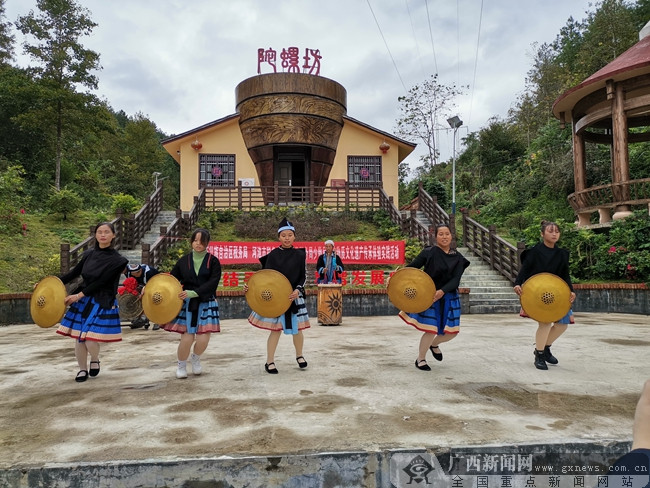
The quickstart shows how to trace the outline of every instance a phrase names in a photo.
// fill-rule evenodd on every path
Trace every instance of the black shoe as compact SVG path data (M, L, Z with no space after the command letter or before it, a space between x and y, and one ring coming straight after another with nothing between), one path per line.
M443 356L442 352L438 353L435 352L434 349L439 349L439 346L430 346L429 348L433 356L437 361L441 361L443 360Z
M265 363L265 369L267 373L272 374L278 374L278 370L276 367L274 362L270 362L272 363ZM273 366L272 368L269 366Z
M135 321L131 323L130 328L133 329L137 329L143 327L144 324L142 322L138 321Z
M419 362L416 358L415 362L415 366L420 370L426 371L430 371L432 369L431 368L426 362L426 360L419 360ZM420 363L425 363L422 365L420 365Z
M298 364L301 369L306 368L308 365L307 361L305 360L303 356L300 356L296 358L296 360ZM302 358L302 362L300 361Z
M152 329L153 330L159 330L160 328L159 324L154 323Z
M558 364L558 359L554 356L553 355L550 350L550 345L546 345L544 349L544 359L548 364L552 364L553 365Z
M87 380L88 378L88 371L84 370L80 370L77 374L75 378L75 381L78 382L83 382Z
M90 361L90 363L91 367L89 371L89 375L92 377L96 377L100 372L100 366L99 368L100 361L98 360L96 361ZM96 364L98 365L97 368L92 368L92 364Z
M544 370L548 370L548 367L544 358L544 351L542 351L534 350L535 359L534 364L537 369Z

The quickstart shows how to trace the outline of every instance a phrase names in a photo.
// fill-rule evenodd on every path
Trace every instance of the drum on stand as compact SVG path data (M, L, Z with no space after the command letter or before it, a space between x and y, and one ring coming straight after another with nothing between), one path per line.
M318 309L317 307L318 322L322 325L340 325L342 318L343 305L342 294L342 284L318 284Z

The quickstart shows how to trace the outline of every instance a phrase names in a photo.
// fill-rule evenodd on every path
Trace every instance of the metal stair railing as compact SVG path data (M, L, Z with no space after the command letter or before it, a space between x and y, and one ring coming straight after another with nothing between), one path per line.
M516 247L512 245L497 235L495 226L491 226L487 228L481 225L469 217L466 210L461 210L462 216L463 240L463 245L493 269L497 271L512 283L515 281L520 267L520 258L521 254L525 248L525 243L520 241Z

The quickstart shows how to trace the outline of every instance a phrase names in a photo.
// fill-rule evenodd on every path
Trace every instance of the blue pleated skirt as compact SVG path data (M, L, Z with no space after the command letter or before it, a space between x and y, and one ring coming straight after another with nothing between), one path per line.
M121 327L117 300L114 300L112 308L108 309L103 308L91 297L85 296L78 301L71 304L63 318L56 332L62 335L71 337L81 342L87 341L106 342L116 342L122 340L121 333Z
M285 334L296 334L300 331L310 327L310 323L304 298L300 297L294 301L298 309L297 313L291 313L291 324L286 324L285 314L275 318L264 317L253 311L251 313L248 319L249 323L254 326L262 329L274 331L284 331Z
M555 322L553 323L564 324L574 324L575 322L572 310L571 308L568 313L563 317ZM526 314L522 307L520 310L520 316L523 317L527 318L531 318L530 316Z
M198 308L196 320L193 320L193 312L188 310L190 299L186 297L182 308L177 317L171 322L162 326L163 329L171 332L197 334L214 333L220 332L219 309L217 300L213 298L207 302L200 302Z
M442 298L433 303L431 307L420 313L408 313L400 311L399 316L408 324L424 332L443 335L447 334L458 334L460 327L461 306L458 291L445 293Z

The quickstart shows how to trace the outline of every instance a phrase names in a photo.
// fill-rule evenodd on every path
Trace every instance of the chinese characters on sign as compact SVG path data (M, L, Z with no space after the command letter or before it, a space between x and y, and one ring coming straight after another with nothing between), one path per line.
M341 282L342 286L349 285L353 287L359 286L378 285L387 285L389 277L393 275L396 271L380 270L355 270L353 271L344 271L340 274L341 278ZM225 288L235 288L243 286L255 272L250 271L223 271L221 286ZM308 282L316 283L319 276L318 272L314 271L310 279L308 277Z
M342 260L344 264L389 265L404 264L405 241L343 241L336 244L336 253ZM219 259L222 265L237 264L259 264L259 258L278 247L278 243L266 242L223 242L211 241L208 247L208 251ZM386 285L388 277L395 271L375 270L352 270L341 273L342 285L360 286L377 285ZM308 265L308 274L313 274L313 281L317 282L318 272L313 267L324 250L322 242L294 242L294 247L306 249L306 261ZM223 271L222 286L227 288L242 286L250 277L254 273L246 271Z
M380 264L385 265L404 264L405 241L341 241L336 243L336 253L343 261L345 265L352 264ZM222 265L235 264L258 264L260 258L279 246L275 242L221 242L211 241L208 247L208 251L219 259ZM306 263L315 264L324 250L323 242L301 242L295 241L293 247L306 249Z
M498 453L453 451L448 454L449 462L443 467L436 456L429 452L412 453L400 452L391 456L390 465L391 486L398 488L417 486L437 488L645 488L650 478L648 474L647 461L645 457L631 467L611 464L617 457L607 453L570 452L566 453L550 452L520 452Z
M301 73L312 74L318 76L320 73L320 63L321 57L319 49L304 48L303 63L300 67L300 52L298 47L289 47L283 48L280 54L281 67L284 72L293 73ZM277 73L277 51L271 48L267 49L259 48L258 53L257 73L262 74L262 65L266 64L271 68L273 73Z

